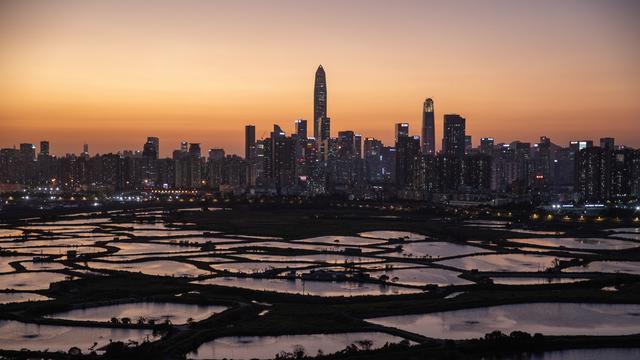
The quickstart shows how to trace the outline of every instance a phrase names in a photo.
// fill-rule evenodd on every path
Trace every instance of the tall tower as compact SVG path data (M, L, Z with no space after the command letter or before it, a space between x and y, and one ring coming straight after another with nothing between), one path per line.
M40 144L40 155L47 156L49 155L49 141L41 141Z
M159 158L159 138L157 137L147 137L147 141L144 146L143 149L143 155L144 155L157 159Z
M457 114L446 114L444 117L443 144L443 153L448 157L460 159L464 157L465 151L465 133L466 119Z
M396 144L401 138L405 137L409 137L409 124L407 123L396 123L395 126L395 138Z
M307 120L303 119L298 119L296 120L295 121L295 134L302 140L306 140L308 136L307 133Z
M423 106L422 127L422 154L435 155L435 132L434 109L433 101L431 98L427 98L424 102Z
M322 119L327 117L327 94L326 77L325 72L321 64L317 70L315 74L314 95L314 117L313 119L314 129L313 133L316 140L320 138L321 133L321 123Z
M256 154L256 143L255 145L256 140L255 129L256 131L255 125L245 125L245 161L254 161Z

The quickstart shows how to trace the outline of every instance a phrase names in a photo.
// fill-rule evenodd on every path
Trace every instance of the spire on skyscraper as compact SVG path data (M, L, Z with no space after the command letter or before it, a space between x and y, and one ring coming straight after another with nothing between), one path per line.
M323 118L327 117L327 96L326 75L322 65L319 65L315 74L314 95L314 116L313 121L314 127L313 134L316 139L320 139L321 134L320 130L321 123Z

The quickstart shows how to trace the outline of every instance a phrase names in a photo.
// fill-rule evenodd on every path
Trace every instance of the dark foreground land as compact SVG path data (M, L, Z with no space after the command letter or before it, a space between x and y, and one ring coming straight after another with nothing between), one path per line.
M380 331L402 337L413 342L386 346L376 350L354 347L319 359L464 359L495 358L505 354L579 348L639 347L640 334L623 336L548 336L522 333L502 334L497 332L475 340L454 340L435 339L367 322L366 318L392 315L413 314L520 303L551 302L640 304L640 275L587 273L588 281L564 284L522 285L498 285L486 280L485 274L465 270L461 276L475 282L468 285L426 287L427 291L414 294L383 296L325 297L278 293L212 285L194 284L192 278L157 276L108 270L104 270L109 276L84 276L80 279L55 283L48 289L36 292L54 300L0 305L0 319L57 325L78 325L75 321L46 318L42 315L75 308L135 301L154 301L226 305L228 309L207 319L185 325L158 324L112 323L105 325L113 327L153 329L166 335L159 340L132 347L119 343L110 344L101 358L120 359L180 359L203 343L219 337ZM219 232L228 236L240 235L280 237L285 241L328 235L356 235L364 231L381 230L411 231L434 239L462 244L473 241L480 246L498 252L525 253L517 249L506 249L510 239L529 238L533 235L488 228L463 226L465 220L479 217L497 219L495 212L383 208L376 206L344 206L335 204L313 207L286 204L259 206L236 205L225 210L170 212L163 213L164 222L189 223L180 228ZM632 226L626 224L596 223L530 222L530 210L504 211L501 218L525 228L564 231L562 236L586 237L603 236L603 229L614 226ZM559 257L571 257L577 261L611 260L640 261L640 251L636 248L624 252L604 251L577 256L562 249L541 249ZM49 358L62 359L99 358L94 354L71 355L67 354L2 350L0 355L9 358ZM62 271L70 274L86 268L82 262L58 259L70 268ZM117 221L139 221L136 213L119 213ZM8 216L8 227L18 227L29 223ZM551 276L569 264L558 264L557 268L538 275ZM433 259L415 258L405 261L428 265ZM272 249L267 253L274 255L290 254L292 250ZM83 326L105 327L104 323L84 321ZM306 358L303 354L289 353L288 358ZM453 298L444 298L455 292L465 292ZM607 287L615 287L617 291L602 291ZM193 265L204 268L197 260ZM515 271L511 276L523 276ZM96 215L85 215L88 220ZM47 217L56 219L50 212Z

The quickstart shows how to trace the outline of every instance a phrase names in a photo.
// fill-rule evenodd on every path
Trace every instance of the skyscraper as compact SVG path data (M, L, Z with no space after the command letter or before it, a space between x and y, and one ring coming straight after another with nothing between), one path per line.
M160 156L159 149L159 138L157 137L148 137L147 140L148 143L152 144L153 147L157 158Z
M21 143L20 146L20 152L24 159L31 161L32 161L36 160L36 148L34 144L26 143Z
M395 141L397 142L403 137L408 137L409 135L409 124L407 123L396 123L395 126Z
M200 144L198 143L193 143L189 144L189 153L194 159L198 159L198 161L201 157L201 151Z
M471 152L473 148L472 141L472 136L470 135L465 135L465 153L469 154Z
M295 121L295 134L302 140L306 140L308 136L307 133L307 120L303 119L298 119L296 120Z
M465 151L465 118L464 118L457 114L446 114L444 117L443 146L443 152L445 156L460 159L464 157Z
M615 139L611 137L603 137L605 138L600 138L600 147L612 151L615 149Z
M314 130L313 134L316 139L321 139L321 132L322 119L327 117L327 94L326 77L325 72L321 64L317 70L315 74L314 95L314 119L313 117Z
M154 159L158 159L159 155L159 138L157 137L148 137L146 142L143 148L143 155L150 158Z
M250 161L255 160L256 149L255 144L255 125L245 125L245 160Z
M330 138L330 118L325 116L320 119L320 127L319 138L315 138L322 141L326 140Z
M420 160L420 136L402 136L396 143L396 185L400 188L415 188L419 182Z
M49 141L41 141L40 144L40 155L47 156L49 155Z
M356 134L355 137L355 146L357 158L360 159L362 158L362 135L358 134Z
M431 98L427 98L424 102L423 106L422 127L422 150L423 154L435 155L435 131L434 108L433 101Z
M486 154L492 154L494 146L494 138L488 137L484 138L481 138L480 145L480 152Z

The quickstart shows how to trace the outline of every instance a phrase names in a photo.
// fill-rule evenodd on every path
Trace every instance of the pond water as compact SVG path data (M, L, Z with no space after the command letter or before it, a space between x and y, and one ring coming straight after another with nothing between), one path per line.
M31 290L43 290L48 289L50 284L53 282L65 281L67 275L51 272L23 272L21 273L13 273L0 275L0 289Z
M295 240L296 242L307 243L318 243L330 245L362 246L370 245L383 244L387 242L383 239L367 238L362 237L344 236L322 236L318 237Z
M372 295L391 295L415 293L423 292L421 290L401 287L397 286L387 286L379 284L346 282L316 281L306 281L299 279L292 280L286 279L273 279L251 278L229 277L216 277L214 278L192 282L197 284L229 286L264 291L269 291L318 296L349 296Z
M507 355L495 357L485 357L485 360L604 360L617 360L640 359L640 348L597 348L595 349L575 349L537 353L524 353L512 355Z
M34 293L22 292L17 292L15 293L0 293L0 304L15 303L31 301L39 301L48 300L51 298Z
M87 237L76 237L72 238L46 239L38 240L34 240L22 241L21 239L18 241L8 241L0 242L0 246L7 249L15 249L16 251L20 251L20 248L29 248L43 246L79 246L94 245L95 241L101 241L108 240L107 238Z
M491 251L478 247L446 242L410 242L412 243L398 244L402 246L402 252L397 255L404 256L410 255L413 257L419 257L430 256L434 258L465 255L474 253L489 252Z
M1 257L0 258L0 273L8 272L12 272L16 270L9 264L12 262L30 260L33 258L30 256L3 256Z
M201 237L188 237L184 238L176 238L153 240L156 242L174 244L178 244L182 242L196 243L201 244L212 243L216 244L223 243L230 243L247 242L246 240L238 239L221 238Z
M27 270L30 271L58 270L66 269L67 267L61 263L55 262L38 262L27 261L19 263Z
M640 233L617 233L613 235L610 236L615 236L615 237L627 239L631 240L635 240L640 241ZM640 244L636 243L636 246L640 246Z
M503 229L506 231L510 231L510 232L527 234L540 235L561 235L565 233L562 231L537 230L529 229Z
M111 318L115 317L119 319L128 318L134 323L141 317L147 320L153 319L157 322L162 322L168 319L174 324L185 324L190 317L195 321L199 321L221 312L228 308L224 306L169 303L145 302L139 303L129 303L85 308L72 310L53 314L46 316L51 318L81 321L92 321L109 322Z
M526 277L492 277L494 284L513 285L533 285L556 284L572 283L576 282L590 280L586 278L568 278Z
M108 344L110 340L117 341L132 341L141 342L146 339L155 340L151 330L128 329L62 326L50 325L41 325L10 320L0 320L0 348L7 350L19 350L23 348L27 348L34 351L43 350L67 352L73 346L79 347L83 353L88 353L92 349L96 350L101 347Z
M0 229L0 237L14 237L21 236L23 232L21 231L23 230L11 229L6 229L2 228L4 229Z
M166 253L177 252L187 250L197 250L199 247L186 247L175 245L166 244L148 243L126 242L109 242L108 245L118 247L120 250L116 253L119 255L137 255L149 253Z
M343 251L345 247L349 247L349 245L343 244L335 244L331 243L323 244L309 244L301 241L297 242L282 242L271 241L267 242L255 242L236 244L222 244L216 247L219 249L235 249L245 247L261 247L272 248L280 250L285 249L313 250L314 251L331 251L336 252ZM361 248L363 253L375 251L379 251L379 249L371 248Z
M640 275L640 262L624 261L594 261L589 263L585 266L579 266L567 268L562 271L567 272L592 272L615 273L626 273L631 274Z
M636 243L628 241L603 238L530 238L528 239L509 239L510 241L522 244L535 245L554 247L559 247L563 246L568 248L585 249L617 250L632 248L640 246L640 243Z
M314 356L321 350L325 354L334 353L343 349L350 345L367 339L372 342L372 349L381 347L386 343L397 343L403 340L399 337L382 333L372 333L350 333L270 336L255 336L227 337L219 338L201 345L193 352L187 354L187 359L220 359L224 358L235 359L273 359L280 351L292 352L296 347L301 346L307 355Z
M184 230L171 228L163 229L143 229L126 230L125 233L131 235L138 237L160 237L183 236L203 236L203 230Z
M607 229L607 231L615 232L630 233L640 233L640 227L629 227L625 228L615 228Z
M419 234L410 232L402 231L384 230L379 231L375 231L363 232L358 234L359 236L367 238L387 239L392 239L403 238L407 240L424 240L427 236Z
M315 265L312 263L280 262L228 262L220 264L210 265L211 268L221 271L225 270L230 272L243 273L251 273L262 272L273 269L289 269L293 270Z
M90 268L97 269L120 270L118 271L140 272L149 275L188 277L192 277L209 274L209 271L202 270L190 264L175 261L165 260L158 260L156 261L151 261L131 263L118 263L96 262L95 261L87 263Z
M319 262L333 264L335 265L349 263L370 263L383 261L381 259L371 257L355 256L348 256L340 254L317 254L295 255L288 256L280 255L271 255L259 253L244 253L238 255L244 258L251 260L278 261L315 262Z
M67 251L74 250L77 254L100 253L106 253L107 249L99 247L85 246L73 246L69 247L57 246L51 246L47 247L25 247L15 250L21 253L26 253L38 255L66 255Z
M552 266L555 257L542 255L530 254L494 254L490 255L480 255L451 259L438 262L440 264L462 269L469 270L476 269L480 271L513 272L521 272L525 271L529 272L542 271Z
M523 304L505 305L417 315L407 315L367 319L372 323L389 326L435 338L460 339L477 338L495 330L499 330L507 334L514 330L524 331L532 334L537 332L547 335L618 335L635 334L640 332L640 304L599 304L577 303L531 303Z
M465 221L465 223L470 224L492 225L500 225L505 226L511 223L509 221L497 220L488 220L472 219L474 220L469 220Z
M381 275L384 274L388 276L390 281L400 284L414 285L423 286L427 284L433 284L441 286L454 285L459 285L472 284L472 282L458 277L459 273L452 271L441 269L424 267L424 268L401 269L375 272L370 272L371 276L377 278ZM393 280L397 277L397 281Z

